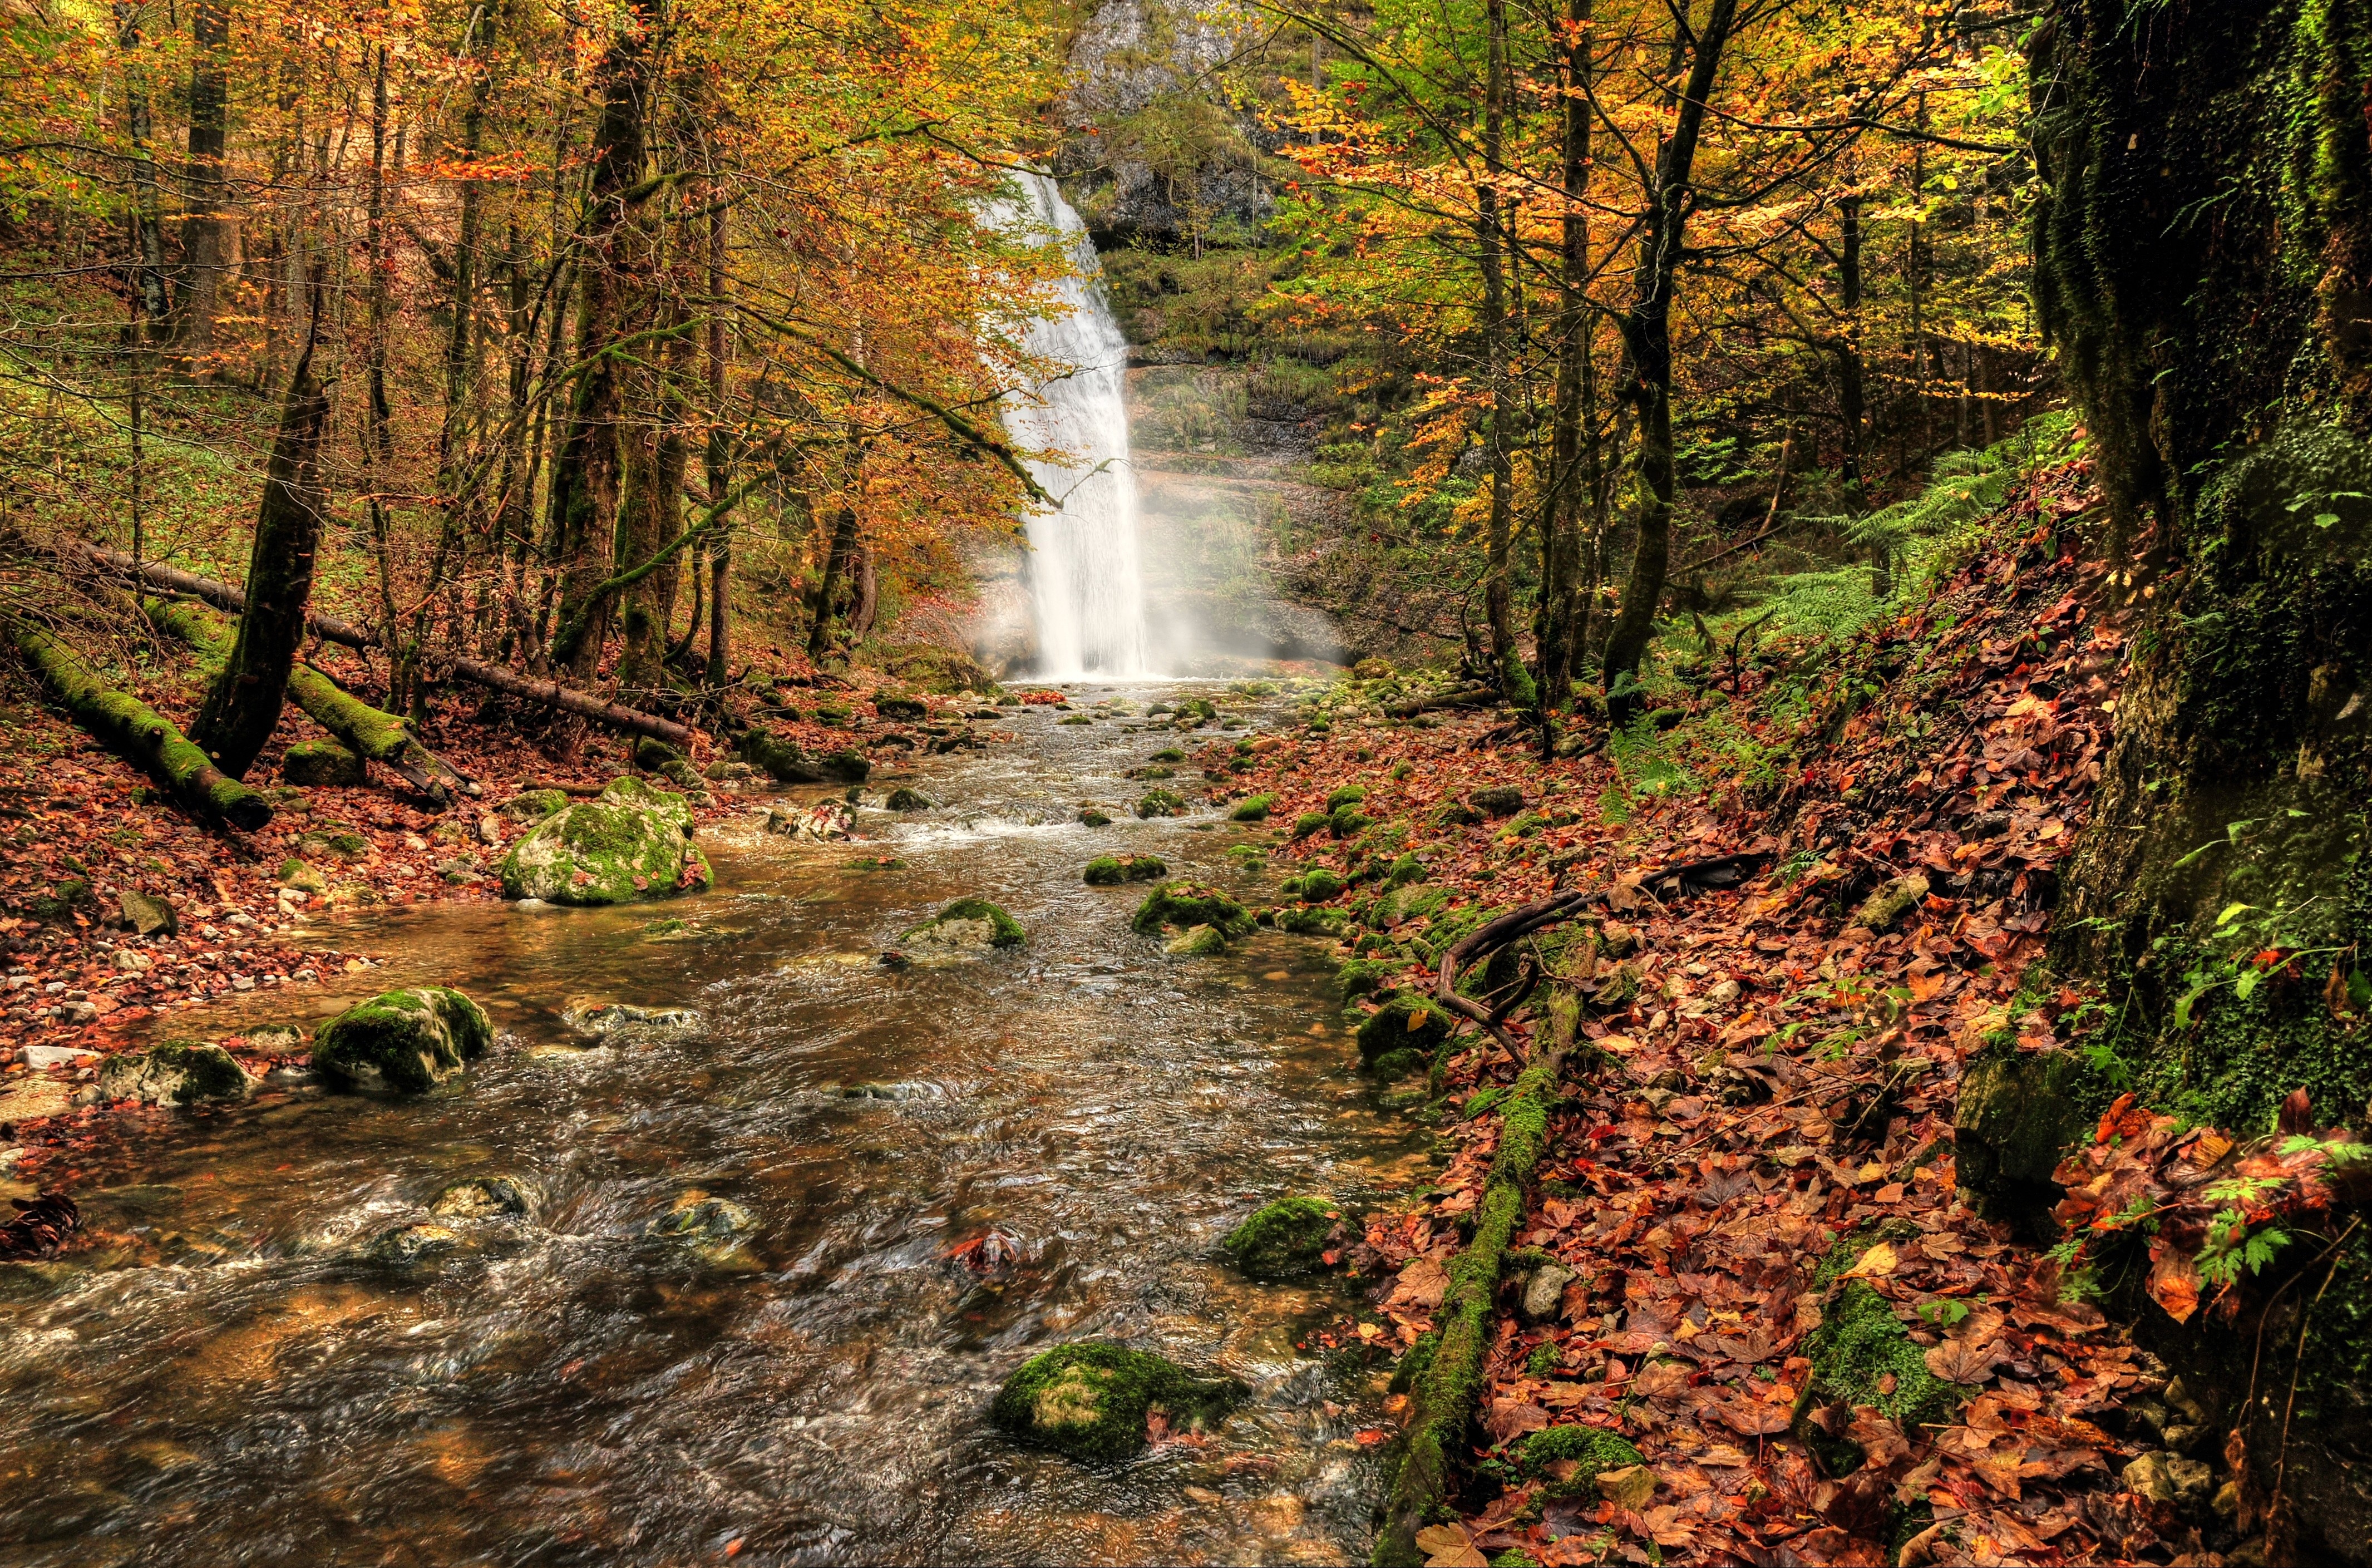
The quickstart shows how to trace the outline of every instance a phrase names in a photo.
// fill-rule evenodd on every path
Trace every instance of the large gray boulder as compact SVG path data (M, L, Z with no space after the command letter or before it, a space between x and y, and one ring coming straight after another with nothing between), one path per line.
M565 905L598 906L667 897L708 887L713 876L704 855L690 842L694 824L691 807L682 796L656 788L631 775L613 780L597 799L572 804L545 819L514 845L501 865L505 896Z

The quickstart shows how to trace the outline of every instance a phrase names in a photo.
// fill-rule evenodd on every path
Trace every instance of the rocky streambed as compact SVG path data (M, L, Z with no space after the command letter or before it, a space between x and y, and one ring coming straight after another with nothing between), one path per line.
M1210 811L1137 817L1148 757L1178 741L1142 710L1178 691L1134 691L1022 714L1019 745L936 758L867 786L847 840L767 830L766 809L700 838L715 883L667 900L598 908L466 906L347 916L319 934L384 962L296 1020L284 996L175 1016L173 1032L202 1039L293 1022L308 1029L386 990L450 986L483 1007L494 1038L411 1093L339 1091L337 1074L279 1074L230 1098L113 1118L72 1173L93 1242L63 1260L0 1270L0 1444L9 1472L0 1541L17 1562L1343 1562L1364 1555L1373 1500L1374 1375L1300 1349L1343 1305L1321 1281L1271 1278L1267 1230L1243 1222L1284 1193L1317 1194L1355 1210L1430 1179L1429 1138L1378 1109L1337 1015L1328 944L1218 921L1131 925L1161 872L1254 902L1275 894L1246 824ZM1029 1427L1118 1379L1156 1407L1151 1446L1071 1458ZM1188 1382L1126 1356L1034 1357L1087 1341L1162 1355ZM999 1389L1033 1364L1027 1411L998 1420ZM785 821L840 792L816 788L775 802Z

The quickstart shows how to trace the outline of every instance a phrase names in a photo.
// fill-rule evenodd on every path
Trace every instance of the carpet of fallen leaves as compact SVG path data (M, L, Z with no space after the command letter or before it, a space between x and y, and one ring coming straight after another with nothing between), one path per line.
M2162 1372L2067 1283L2051 1257L1975 1215L1956 1192L1951 1118L1960 1065L1992 1036L2049 1042L2052 1006L2011 1016L2023 970L2042 949L2060 864L2083 823L2109 736L2123 649L2067 522L2090 504L2081 466L2041 475L1995 520L1994 541L1899 621L1866 630L1816 682L1811 711L1764 712L1753 670L1740 668L1739 727L1786 753L1766 777L1654 795L1600 755L1546 762L1496 714L1448 720L1430 729L1341 726L1262 752L1221 794L1273 793L1275 820L1293 822L1346 783L1364 784L1368 819L1428 821L1480 787L1519 789L1527 816L1512 819L1505 793L1424 850L1426 883L1454 889L1453 904L1503 908L1594 880L1612 889L1599 941L1561 976L1589 1002L1568 1085L1503 1284L1461 1517L1420 1537L1436 1564L1481 1563L1514 1551L1547 1565L1608 1561L1764 1563L2216 1562L2231 1521L2126 1489L2123 1468L2154 1443L2119 1407L2164 1388ZM1448 1077L1449 1167L1427 1202L1372 1220L1357 1261L1384 1276L1366 1322L1343 1322L1328 1341L1416 1343L1437 1310L1499 1136L1488 1109L1517 1066L1470 1039ZM1847 1243L1863 1249L1850 1271L1893 1306L1932 1372L1969 1395L1948 1425L1905 1429L1875 1410L1810 1401L1805 1340L1820 1320L1822 1258ZM1513 1446L1533 1431L1576 1422L1622 1434L1646 1458L1569 1496L1556 1470L1525 1479ZM1759 878L1665 907L1638 888L1642 869L1746 850L1772 857ZM1860 1446L1867 1462L1832 1478L1805 1441L1814 1430ZM1352 926L1344 951L1409 951L1410 931ZM1536 1269L1552 1262L1568 1276L1547 1301L1520 1299ZM1296 853L1346 867L1355 851L1317 832ZM1729 671L1715 669L1698 711L1730 704ZM1852 918L1890 896L1901 913L1874 931ZM1429 993L1433 977L1413 962L1399 984Z
M145 776L46 706L22 669L0 668L0 1145L19 1144L16 1175L37 1179L89 1121L109 1109L82 1093L107 1055L147 1042L157 1016L237 993L307 988L369 970L370 958L327 945L308 917L336 908L498 899L498 867L508 844L535 824L500 809L516 794L552 786L587 796L632 766L630 738L593 732L558 761L545 718L463 690L439 699L422 734L480 793L442 808L378 769L368 788L279 787L279 760L289 744L327 737L292 705L248 782L274 790L274 819L254 834L192 820ZM927 698L924 715L881 716L866 696L890 682L863 670L831 680L797 667L772 678L794 686L795 708L762 710L757 716L814 754L855 746L885 763L922 749L1003 736L961 723L979 699ZM202 691L185 664L149 668L132 689L167 716L186 724ZM179 932L142 936L123 926L119 897L127 891L162 901L176 912ZM695 814L709 820L750 809L736 791L773 789L762 776L716 779ZM253 1074L304 1065L305 1054L238 1037L219 1041ZM302 858L327 887L310 891L285 885L284 865ZM292 996L290 1023L305 1023L312 1009ZM703 767L715 759L703 748L691 761ZM845 710L820 723L817 707Z

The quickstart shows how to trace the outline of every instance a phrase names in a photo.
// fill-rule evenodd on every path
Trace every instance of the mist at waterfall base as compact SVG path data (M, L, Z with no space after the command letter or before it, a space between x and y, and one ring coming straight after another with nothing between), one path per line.
M1032 355L1074 368L1037 387L1032 397L1008 397L1002 419L1017 446L1051 454L1027 461L1034 479L1058 505L1033 506L1025 523L1030 548L1026 568L1035 634L1028 673L1048 679L1134 679L1168 672L1148 627L1141 559L1136 482L1131 465L1124 378L1128 345L1106 297L1092 240L1052 179L1033 172L1017 179L1017 195L1002 216L1010 226L1052 236L1073 248L1076 268L1056 289L1062 309L1024 324L1022 344Z

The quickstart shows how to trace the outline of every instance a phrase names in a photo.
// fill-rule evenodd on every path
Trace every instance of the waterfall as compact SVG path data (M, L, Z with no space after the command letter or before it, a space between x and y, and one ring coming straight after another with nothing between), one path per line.
M1029 461L1034 478L1060 505L1034 505L1025 524L1031 552L1028 572L1038 639L1033 673L1050 679L1141 677L1151 673L1139 548L1138 503L1124 399L1126 343L1109 304L1093 245L1081 220L1049 177L1032 172L1017 178L1019 199L1005 204L1001 218L1009 225L1064 240L1075 251L1077 275L1061 282L1056 294L1066 310L1024 324L1020 341L1030 354L1076 369L1034 388L1036 399L1008 398L1002 419L1017 446L1059 453L1055 459Z

